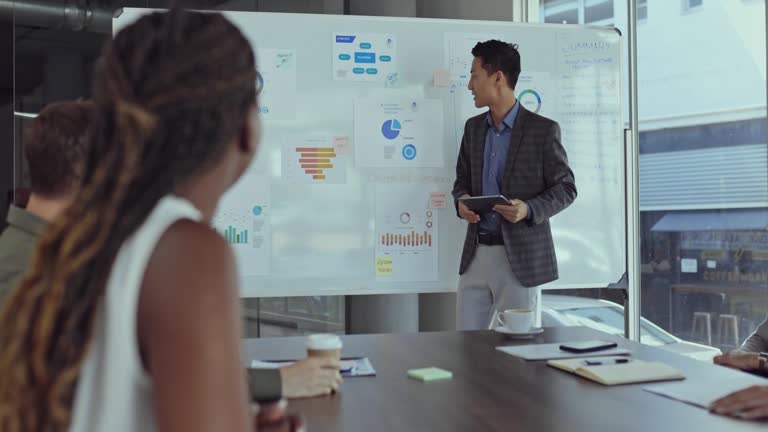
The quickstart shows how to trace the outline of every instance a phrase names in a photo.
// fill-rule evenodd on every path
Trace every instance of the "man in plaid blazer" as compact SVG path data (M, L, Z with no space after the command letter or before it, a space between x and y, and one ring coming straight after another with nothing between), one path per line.
M510 308L535 310L537 323L540 309L540 285L558 279L558 271L549 218L568 207L577 196L573 173L568 165L566 152L560 141L560 129L557 123L527 110L516 100L514 90L521 70L518 46L495 40L477 43L472 52L474 57L468 89L474 94L476 107L490 107L487 113L471 118L466 123L456 169L456 179L453 191L458 216L469 221L459 270L460 276L457 298L457 328L461 330L486 329L492 326L495 313ZM465 197L500 194L510 200L510 205L498 205L486 214L476 214L458 200Z

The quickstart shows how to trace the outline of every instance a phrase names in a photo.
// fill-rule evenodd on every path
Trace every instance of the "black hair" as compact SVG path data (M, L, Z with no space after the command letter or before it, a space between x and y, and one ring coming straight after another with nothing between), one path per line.
M473 56L480 59L483 69L489 74L501 71L505 75L509 88L514 89L517 83L521 70L521 65L520 54L518 50L518 45L504 42L499 40L490 40L477 43L471 52Z

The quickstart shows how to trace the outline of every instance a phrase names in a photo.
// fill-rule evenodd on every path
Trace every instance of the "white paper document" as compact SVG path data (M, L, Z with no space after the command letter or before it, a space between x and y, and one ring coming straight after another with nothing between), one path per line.
M398 185L376 185L376 217L375 221L376 245L375 252L376 282L438 281L438 212L429 208L431 188L413 184L400 184Z
M257 53L258 69L256 87L258 98L258 110L265 120L295 120L296 112L297 91L296 78L296 51L285 49L258 49Z
M213 226L227 241L235 252L240 274L246 276L264 276L270 274L271 244L271 195L270 180L268 176L251 174L247 173L240 178L236 184L225 193L220 202L212 221Z
M454 81L451 85L449 90L452 104L448 115L452 118L453 124L454 136L449 138L454 140L457 152L451 156L455 158L459 151L464 132L466 121L470 118L487 112L489 110L485 107L479 108L475 107L474 98L471 92L466 87L466 85Z
M559 348L563 343L554 343L552 344L539 344L495 347L497 350L528 361L541 360L563 359L568 358L597 357L630 355L630 351L623 348L613 348L596 352L580 353L576 353L564 351Z
M445 65L449 72L451 78L459 80L465 87L469 79L470 71L473 59L472 50L477 43L493 39L503 39L499 34L481 33L460 33L446 33L444 36L444 57Z
M340 361L340 372L343 377L354 377L375 376L376 372L367 356L362 358L344 359ZM286 361L272 361L252 360L250 367L252 369L276 369L293 364L295 361L288 360Z
M396 37L392 34L379 34L351 32L347 33L333 33L333 79L338 80L392 83L397 80L397 48Z
M688 380L680 382L660 384L643 387L645 391L703 408L707 408L712 402L736 391L755 385L768 385L768 380L742 372L733 370L724 370L704 380Z
M298 184L341 184L346 183L346 174L347 156L338 154L331 137L324 135L300 135L298 136L286 136L282 148L282 178L288 182Z
M250 367L252 369L278 369L282 367L287 366L294 363L293 361L270 361L252 360Z
M441 100L429 99L381 99L368 98L355 100L354 113L354 136L357 165L361 167L389 167L394 168L439 167L444 166L443 151L443 106Z
M528 71L520 74L516 88L517 98L521 105L530 111L547 117L551 117L555 111L555 107L554 103L555 99L552 93L552 86L549 72Z

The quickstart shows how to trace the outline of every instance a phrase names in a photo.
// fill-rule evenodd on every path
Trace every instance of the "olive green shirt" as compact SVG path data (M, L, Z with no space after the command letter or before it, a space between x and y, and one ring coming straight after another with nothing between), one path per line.
M748 352L756 353L768 351L768 319L765 319L755 331L742 345L737 351Z
M37 239L47 225L45 220L21 208L11 205L7 217L7 226L0 235L0 301L4 301L10 291L14 288L28 268L30 260L35 250ZM247 376L248 386L254 401L280 399L282 392L282 383L279 371L274 369L247 369Z

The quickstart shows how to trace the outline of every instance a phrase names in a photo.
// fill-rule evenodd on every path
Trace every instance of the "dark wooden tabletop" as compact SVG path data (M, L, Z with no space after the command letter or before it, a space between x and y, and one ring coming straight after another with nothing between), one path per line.
M607 387L549 367L543 362L526 362L496 350L495 346L531 343L507 339L493 331L475 331L343 336L345 357L368 356L377 372L377 377L346 378L338 395L290 401L290 411L302 413L311 432L340 431L533 431L608 431L627 432L636 431L731 432L768 430L767 423L753 423L712 415L705 410L643 391L644 384ZM720 367L581 327L546 328L543 334L533 339L534 344L598 339L613 340L632 351L634 358L661 361L681 369L689 380L706 380L724 371ZM266 339L248 339L244 341L244 358L249 364L252 359L295 359L305 356L304 337ZM424 383L407 378L406 370L431 366L439 367L453 372L453 380Z

